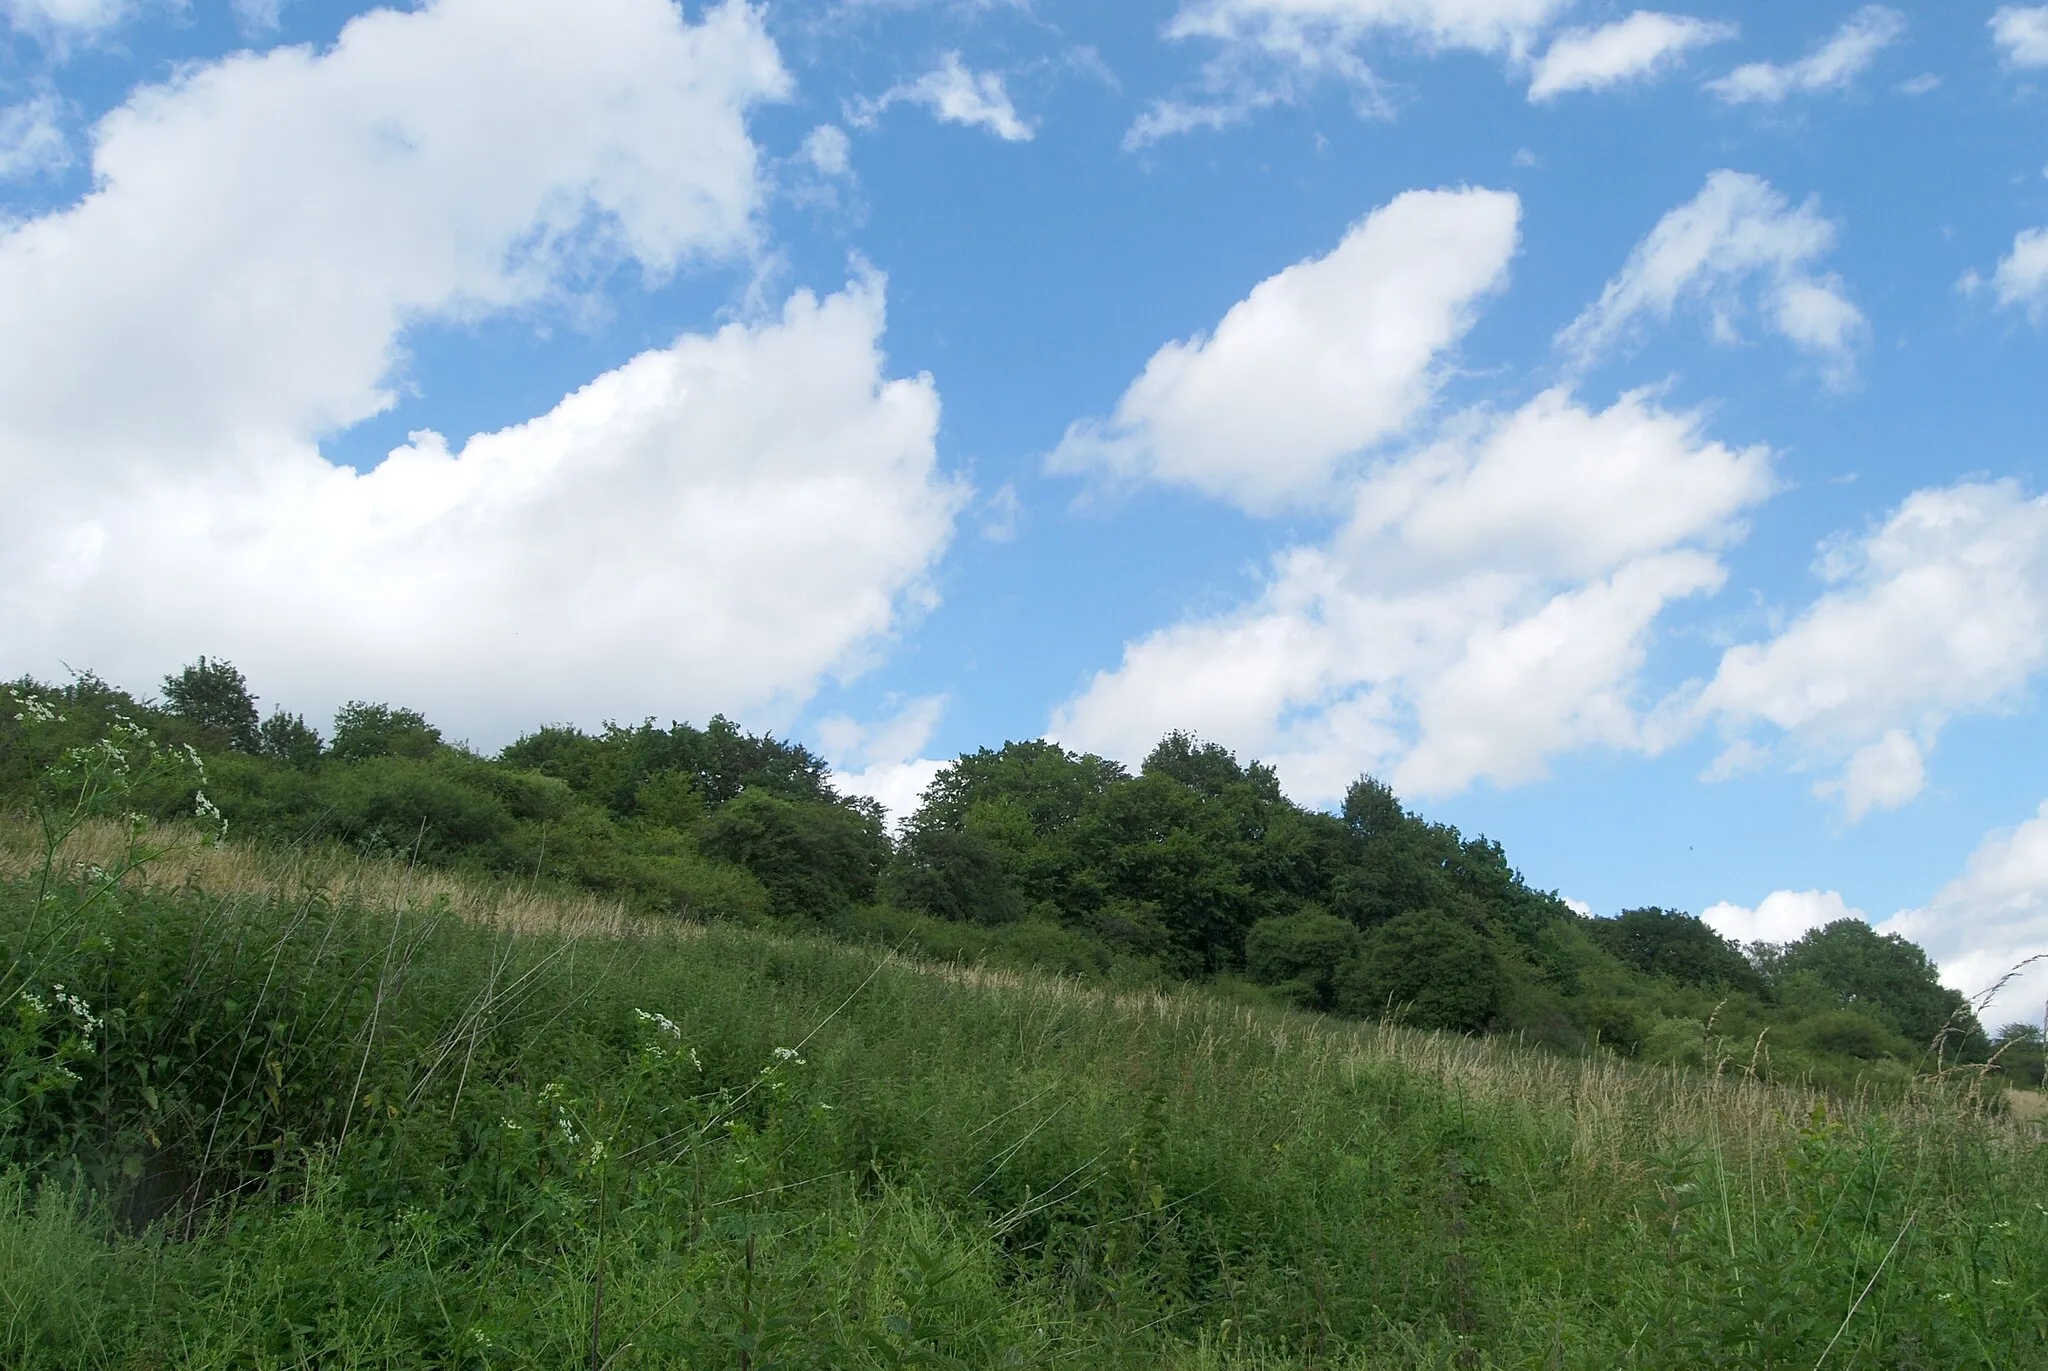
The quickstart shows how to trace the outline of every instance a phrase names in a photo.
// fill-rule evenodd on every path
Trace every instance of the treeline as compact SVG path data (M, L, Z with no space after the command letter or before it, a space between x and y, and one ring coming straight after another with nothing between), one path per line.
M20 806L62 751L101 740L123 719L205 758L207 795L236 836L277 845L320 843L610 895L646 914L800 924L943 956L1034 966L1130 984L1189 978L1319 1011L1466 1032L1511 1033L1567 1051L1606 1050L1650 1061L1813 1081L1839 1090L1903 1084L1915 1072L1996 1056L1996 1072L2030 1085L2041 1081L2040 1030L2012 1024L1990 1040L1918 946L1846 919L1784 946L1737 947L1685 912L1644 907L1611 919L1585 918L1522 879L1498 844L1411 813L1383 783L1361 777L1336 814L1303 808L1283 795L1273 770L1181 733L1168 734L1137 771L1036 740L968 753L943 770L895 835L875 802L839 793L823 760L803 747L714 718L709 723L538 729L489 758L448 741L416 710L358 701L339 710L328 736L288 711L265 716L233 665L204 658L164 682L160 700L138 700L88 674L59 687L19 680L0 719L0 804ZM190 787L145 797L162 817L191 812ZM57 717L39 720L25 700L47 700Z

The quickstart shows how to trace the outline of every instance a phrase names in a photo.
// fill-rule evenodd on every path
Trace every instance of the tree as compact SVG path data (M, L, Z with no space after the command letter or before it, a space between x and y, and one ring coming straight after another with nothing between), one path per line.
M1419 1027L1468 1032L1481 1030L1498 1014L1506 989L1506 975L1490 943L1466 922L1438 909L1401 914L1369 934L1358 957L1340 972L1335 986L1338 1008L1360 1017L1394 1017Z
M341 762L356 762L384 756L423 758L433 755L441 745L441 733L418 712L385 704L350 701L337 712L330 755Z
M195 663L185 666L178 674L164 677L163 689L166 706L173 715L199 728L222 736L230 747L249 753L259 750L259 716L255 698L250 694L244 675L226 660L212 661L202 655Z
M1694 916L1681 912L1652 907L1625 910L1617 918L1592 920L1585 926L1596 942L1634 969L1691 986L1720 986L1752 992L1763 990L1763 980L1737 947Z
M1810 977L1843 1006L1856 1005L1873 1010L1885 1025L1925 1051L1940 1037L1948 1039L1943 1052L1980 1060L1989 1046L1963 995L1940 984L1937 968L1921 948L1897 935L1881 935L1863 920L1841 919L1811 932L1785 948L1778 964L1783 977Z
M318 731L306 723L301 715L287 712L280 708L262 723L258 729L256 753L301 769L311 767L322 755L323 743Z
M1398 833L1409 821L1409 817L1389 786L1369 776L1362 776L1347 789L1342 811L1344 821L1369 842Z
M1005 877L1000 853L994 845L976 832L937 828L914 828L906 835L895 862L892 884L899 903L946 920L994 925L1012 922L1023 914L1023 901Z
M2044 1052L2044 1033L2041 1025L2015 1021L2000 1028L1994 1039L1998 1063L2012 1084L2040 1088L2044 1082L2044 1066L2048 1066L2048 1052Z

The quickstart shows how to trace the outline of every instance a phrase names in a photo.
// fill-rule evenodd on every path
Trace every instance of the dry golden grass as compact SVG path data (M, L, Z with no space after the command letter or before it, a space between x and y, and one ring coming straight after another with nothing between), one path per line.
M440 903L461 918L511 931L618 937L634 930L640 923L616 901L540 892L516 881L488 881L386 859L366 858L331 846L280 853L239 842L206 843L196 831L162 826L149 831L149 847L163 852L130 880L153 888L194 889L213 896L256 895L293 899L315 894L372 907L396 908ZM68 879L93 869L115 870L124 864L128 851L127 829L110 821L93 821L73 833L58 854L57 868ZM16 879L36 875L43 863L40 834L24 816L0 816L0 877Z

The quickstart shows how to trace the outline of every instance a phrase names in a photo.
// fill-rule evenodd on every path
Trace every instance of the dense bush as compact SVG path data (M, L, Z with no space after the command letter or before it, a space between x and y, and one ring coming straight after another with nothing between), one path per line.
M1246 969L1253 980L1279 989L1290 999L1304 1007L1328 1010L1336 1007L1336 981L1341 970L1358 956L1362 937L1356 925L1310 907L1297 914L1267 918L1254 924L1246 940Z
M1384 1015L1424 1028L1469 1032L1483 1029L1498 1015L1506 989L1506 979L1497 953L1481 934L1451 914L1436 910L1420 910L1400 915L1375 928L1366 938L1358 956L1337 975L1336 996L1339 1007L1361 1017Z

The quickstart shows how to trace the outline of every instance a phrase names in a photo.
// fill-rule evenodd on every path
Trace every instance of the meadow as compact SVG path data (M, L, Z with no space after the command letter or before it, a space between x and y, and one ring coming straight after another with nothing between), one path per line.
M1981 1065L1861 1097L1760 1080L1707 1050L1693 1070L1307 1013L1205 987L1135 989L958 963L782 930L649 917L612 904L341 852L155 841L132 871L137 831L102 821L77 826L45 871L37 830L17 819L0 840L0 940L7 950L5 1115L0 1117L0 1365L25 1368L574 1367L2048 1367L2048 1132L1981 1092Z

